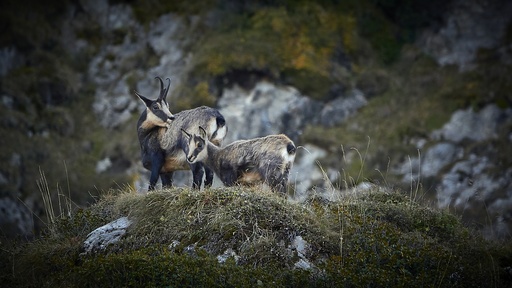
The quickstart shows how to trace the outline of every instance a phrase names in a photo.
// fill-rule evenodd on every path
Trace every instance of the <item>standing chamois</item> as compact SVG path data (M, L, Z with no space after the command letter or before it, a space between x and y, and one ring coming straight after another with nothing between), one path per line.
M199 126L199 134L190 133L184 129L181 129L188 139L188 146L187 161L190 163L198 163L202 162L206 166L214 170L221 180L226 186L233 186L237 184L248 186L256 184L265 183L274 191L286 193L286 190L289 172L293 164L295 156L296 148L293 142L285 134L274 135L246 140L239 140L221 148L208 141L207 135L207 131Z
M181 129L196 131L199 126L206 127L206 137L215 145L220 146L227 132L227 128L225 120L218 110L204 106L193 109L182 111L173 115L169 110L169 106L166 99L171 80L167 78L168 84L165 89L161 77L156 77L160 83L160 96L155 100L151 100L143 96L135 90L135 94L143 101L147 109L140 115L137 126L138 137L141 148L142 163L145 168L151 171L149 190L154 189L159 176L160 176L163 188L172 186L172 179L174 171L183 170L192 170L193 176L193 188L200 189L204 168L205 179L204 183L205 187L211 186L213 181L213 171L199 163L188 163L186 157L188 150L188 141L184 137Z

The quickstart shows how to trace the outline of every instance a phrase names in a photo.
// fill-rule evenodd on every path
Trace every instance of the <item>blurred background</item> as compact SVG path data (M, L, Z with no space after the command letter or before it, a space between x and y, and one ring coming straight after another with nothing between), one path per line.
M246 1L82 0L20 1L4 0L0 6L0 235L32 239L40 232L46 220L44 198L52 202L57 215L89 205L109 189L132 189L138 193L146 193L149 173L142 168L135 124L144 107L133 91L154 99L158 96L159 86L155 76L172 78L168 99L172 113L202 105L216 106L226 118L229 132L225 142L284 132L300 147L290 178L290 197L298 201L313 193L329 198L357 186L377 185L400 190L419 201L458 214L466 224L480 230L489 238L511 238L512 224L512 2L507 0L442 0L425 1L403 0ZM175 175L178 186L191 186L190 171Z

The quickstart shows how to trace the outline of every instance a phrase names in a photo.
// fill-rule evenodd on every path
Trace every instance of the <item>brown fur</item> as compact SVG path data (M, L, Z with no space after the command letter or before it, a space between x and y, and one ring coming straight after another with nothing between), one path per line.
M199 135L192 135L187 132L189 143L189 152L186 159L191 163L202 162L207 166L214 170L219 177L226 186L232 186L238 184L250 186L260 183L266 183L275 191L285 192L289 171L293 163L295 155L295 146L291 140L284 134L274 135L246 140L242 140L236 141L222 148L214 146L210 141L206 141L206 131L203 130ZM294 148L289 151L289 147Z

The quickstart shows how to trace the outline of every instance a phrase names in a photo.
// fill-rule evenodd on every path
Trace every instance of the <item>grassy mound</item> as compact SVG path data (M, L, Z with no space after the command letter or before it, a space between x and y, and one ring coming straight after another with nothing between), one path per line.
M1 281L11 287L103 287L140 286L151 287L174 286L214 286L233 287L267 285L280 287L315 286L350 286L393 287L419 285L429 287L505 287L510 275L508 271L512 257L512 246L488 242L462 226L455 216L419 205L402 194L375 187L367 191L346 192L333 202L313 195L303 203L294 203L276 195L259 190L238 188L197 191L186 189L171 189L141 195L128 191L111 192L89 208L77 211L70 217L64 217L51 225L51 233L34 242L2 249ZM91 255L84 255L82 245L90 231L122 216L126 216L134 222L121 241ZM227 260L221 264L216 257L231 251Z

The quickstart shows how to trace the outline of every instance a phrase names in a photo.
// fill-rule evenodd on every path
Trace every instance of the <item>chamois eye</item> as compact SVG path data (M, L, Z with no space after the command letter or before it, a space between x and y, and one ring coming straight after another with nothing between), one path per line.
M203 143L202 142L198 142L197 146L198 148L202 148L203 147Z
M155 103L155 105L154 103L152 107L154 108L152 109L159 110L159 105Z

